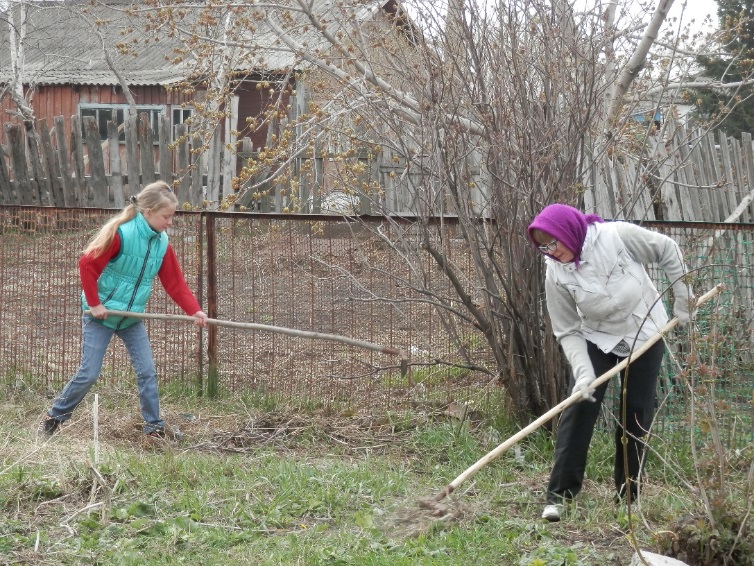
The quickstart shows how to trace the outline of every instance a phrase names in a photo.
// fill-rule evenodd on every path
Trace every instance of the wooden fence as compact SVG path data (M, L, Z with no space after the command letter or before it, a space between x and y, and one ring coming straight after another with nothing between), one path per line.
M754 156L751 133L744 133L740 140L727 136L724 132L687 132L683 125L668 122L663 135L649 136L646 140L646 157L640 160L626 155L612 155L591 163L589 178L585 179L586 190L585 199L586 208L606 218L621 219L713 222L751 222L754 217L752 202L754 195Z
M145 114L128 120L123 129L125 143L120 141L121 131L112 123L108 123L108 140L101 141L98 125L93 118L86 118L83 127L79 116L72 116L70 148L65 136L64 117L56 117L51 130L45 120L40 120L36 129L25 130L20 124L5 124L6 145L0 145L0 204L69 207L121 208L132 194L138 193L141 187L156 180L177 181L176 189L180 200L198 206L202 205L203 189L202 167L190 167L200 163L200 157L192 156L190 143L186 135L186 125L177 125L172 133L168 118L162 115L158 134L154 135Z
M237 158L243 159L253 154L240 152L229 161L226 155L213 159L209 152L198 151L199 143L188 139L185 125L171 127L167 116L161 117L158 133L153 133L146 114L126 120L122 133L110 122L107 141L101 140L97 122L88 117L82 126L79 116L72 116L71 140L67 143L62 115L55 118L52 129L41 119L36 130L9 123L5 125L5 144L0 146L0 205L119 208L144 185L160 178L175 185L180 202L204 209L208 193L213 207L228 193ZM584 198L586 209L612 219L720 222L751 222L754 217L754 159L751 134L743 134L740 141L719 132L687 133L683 126L668 122L660 133L646 137L644 150L635 152L645 157L614 153L587 162ZM259 198L242 193L237 207L264 212L318 212L371 214L371 199L342 193L333 197L326 179L336 174L337 163L320 156L305 165L303 157L293 164L291 177L297 178L297 196L278 188ZM417 210L417 203L427 201L412 194L411 183L402 181L399 161L383 154L378 162L368 161L362 181L382 187L378 213L421 214L441 214L443 210ZM484 203L486 186L484 169L477 166L474 201ZM332 206L325 207L328 197Z

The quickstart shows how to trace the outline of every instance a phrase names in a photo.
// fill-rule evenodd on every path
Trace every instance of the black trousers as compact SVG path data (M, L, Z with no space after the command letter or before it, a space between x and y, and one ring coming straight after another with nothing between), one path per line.
M641 356L631 361L630 365L621 372L621 387L627 379L627 392L625 398L621 395L617 418L618 422L615 433L615 450L614 477L616 490L620 496L625 495L626 477L630 478L632 496L636 496L636 483L644 450L644 443L641 439L650 427L654 414L656 383L665 350L664 341L658 341ZM609 383L605 382L594 391L596 402L580 401L568 407L563 412L557 433L554 465L551 471L546 498L548 503L559 503L573 498L582 488L587 460L587 454L602 402ZM588 351L595 373L599 377L620 362L621 358L613 354L606 354L593 344L587 341ZM620 424L624 402L626 406L626 419L628 459L628 472L626 473L622 443L623 428ZM574 381L572 376L569 391L573 389Z

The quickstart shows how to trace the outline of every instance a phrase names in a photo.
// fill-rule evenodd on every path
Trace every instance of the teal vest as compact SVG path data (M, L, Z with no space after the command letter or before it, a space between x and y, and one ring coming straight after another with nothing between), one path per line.
M121 225L118 229L121 245L119 253L108 263L98 280L98 293L101 303L109 310L144 312L152 289L153 281L159 271L168 246L168 238L166 232L158 233L151 228L142 214L138 213L135 218ZM106 319L97 321L111 328L118 330L137 323L140 319L109 315ZM82 309L89 310L86 300L82 291Z

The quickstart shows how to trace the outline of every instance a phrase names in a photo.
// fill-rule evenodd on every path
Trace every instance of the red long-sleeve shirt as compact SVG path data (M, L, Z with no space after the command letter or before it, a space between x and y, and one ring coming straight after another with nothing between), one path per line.
M192 316L201 309L197 300L189 288L181 269L173 248L169 244L157 276L168 295L187 315ZM84 254L79 260L79 273L83 291L88 305L95 306L100 304L98 293L97 282L108 262L120 252L121 241L117 231L110 246L101 256L94 257L90 254Z

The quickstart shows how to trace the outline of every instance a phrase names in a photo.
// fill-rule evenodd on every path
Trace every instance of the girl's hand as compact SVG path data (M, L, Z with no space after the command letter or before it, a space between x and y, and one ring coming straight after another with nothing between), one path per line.
M98 305L89 307L90 313L93 318L100 319L106 319L108 315L107 309L104 305L100 304Z
M195 319L194 324L201 327L208 327L208 316L201 310L196 312L196 313L192 315Z

